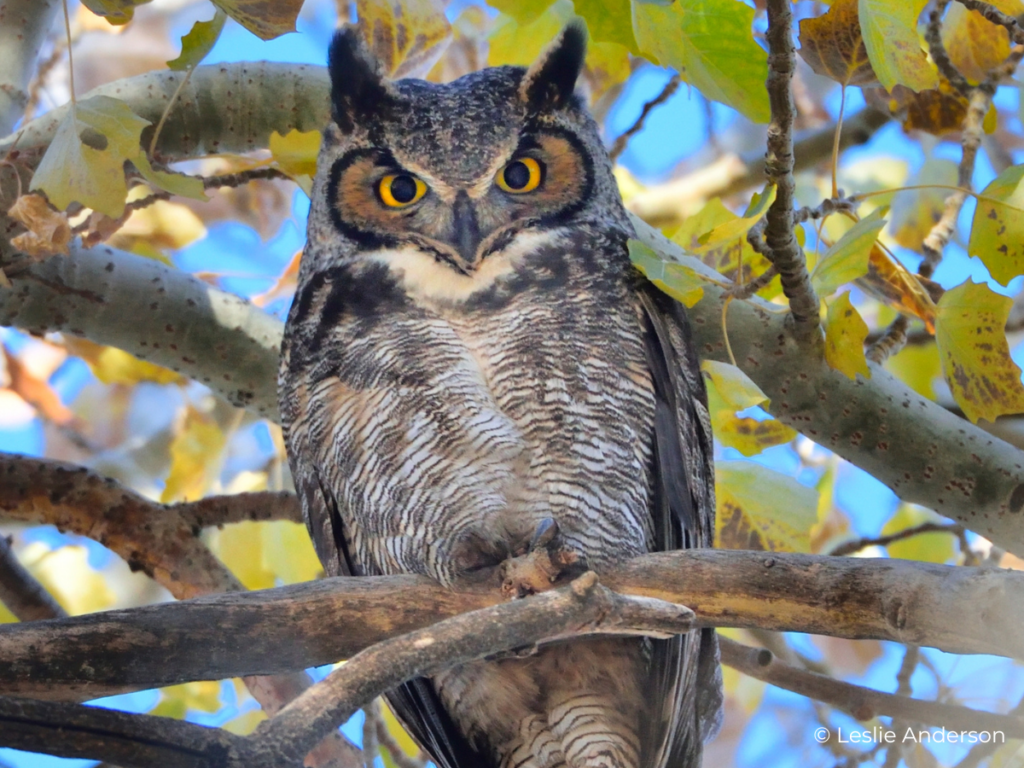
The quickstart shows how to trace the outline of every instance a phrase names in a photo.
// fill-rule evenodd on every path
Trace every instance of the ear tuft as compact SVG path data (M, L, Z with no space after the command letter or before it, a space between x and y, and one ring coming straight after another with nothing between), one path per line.
M331 81L332 117L344 133L351 133L356 124L371 121L375 115L379 115L390 99L393 92L389 84L385 79L379 64L366 47L356 28L352 26L345 26L336 32L329 47L328 68Z
M527 71L520 88L520 95L532 113L564 107L572 95L586 55L587 31L581 19L576 18L565 26L559 35L545 50Z

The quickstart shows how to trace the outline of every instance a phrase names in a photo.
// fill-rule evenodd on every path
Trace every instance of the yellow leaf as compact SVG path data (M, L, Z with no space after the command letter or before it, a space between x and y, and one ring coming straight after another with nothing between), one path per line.
M165 503L202 498L219 475L221 455L227 438L213 418L188 405L180 422L170 446L171 468L160 500Z
M1024 387L1021 383L1021 370L1010 357L1004 329L1013 301L1009 298L995 293L985 286L969 280L944 294L938 304L936 327L936 339L945 377L957 403L973 423L982 418L993 422L999 415L1024 413Z
M419 77L426 75L438 60L451 40L452 30L446 16L444 3L439 0L356 0L360 33L390 78L395 79L414 76Z
M222 704L220 699L222 687L220 681L197 681L164 688L160 690L161 698L158 704L149 714L156 716L170 717L183 720L189 710L196 710L209 713L217 712L221 708Z
M135 385L143 381L148 381L160 384L183 383L185 379L182 375L152 363L140 360L120 349L100 345L85 339L68 336L64 338L64 345L70 353L84 360L98 379L105 384Z
M262 563L265 569L273 574L284 584L289 584L313 580L322 573L322 568L304 524L287 521L272 521L263 523L261 533L264 542Z
M950 160L930 158L926 160L916 175L908 182L908 186L921 186L925 188L900 191L893 201L890 229L893 238L899 245L912 250L920 248L931 229L940 219L944 211L946 198L951 194L950 190L928 185L956 186L957 180L957 164Z
M397 719L386 702L382 701L381 714L388 731L394 736L397 743L409 757L416 757L422 753L416 743L408 734Z
M935 532L917 535L888 544L886 548L890 557L936 563L945 563L953 559L956 553L954 545L955 537L949 533ZM911 504L902 504L893 516L882 528L881 535L889 535L930 522L943 522L941 517L930 510Z
M28 231L12 239L11 244L16 248L34 257L41 258L59 253L67 254L71 235L71 230L66 215L53 210L42 196L34 194L26 194L18 197L8 211L8 215L25 226Z
M877 244L871 249L867 274L855 281L856 285L870 295L900 311L912 314L921 319L930 331L934 331L935 313L935 306L929 294L918 278L907 270L900 262L892 258Z
M301 132L293 128L289 133L283 136L276 131L272 132L269 141L269 148L273 159L281 170L293 178L310 197L312 190L312 179L315 175L322 134L318 131Z
M862 36L858 11L858 0L836 0L823 16L801 19L799 27L800 53L803 58L817 74L830 78L843 85L867 85L877 83L877 79L869 61L866 47Z
M122 25L132 20L135 7L149 2L152 0L82 0L83 4L96 15L106 18L111 24Z
M754 456L769 447L789 442L796 437L796 431L775 419L758 420L750 417L739 418L736 414L737 409L723 398L713 380L708 380L706 384L707 388L709 412L715 437L723 446L736 449L745 456Z
M866 360L863 344L868 334L868 327L854 306L850 303L849 292L844 292L832 302L828 308L825 331L825 358L828 365L851 379L855 379L858 373L868 379L871 375Z
M638 44L644 55L660 65L675 69L683 80L697 88L707 98L724 103L740 112L753 122L768 123L770 110L764 84L767 77L767 59L765 50L755 42L752 29L754 9L738 0L688 0L664 5L639 2L633 2L633 29Z
M970 83L978 84L987 78L990 71L1004 62L1010 53L1009 36L1005 29L988 21L977 11L970 10L955 2L947 12L942 24L942 40L951 61ZM1024 15L1024 4L1019 0L987 0L997 9L1012 17Z
M148 256L152 252L160 249L177 250L206 237L207 230L201 219L188 207L179 203L168 201L159 201L142 209L134 211L121 228L112 235L111 243L118 247Z
M630 258L633 264L655 285L665 293L689 307L694 306L703 296L702 280L695 271L682 265L663 261L654 250L639 240L630 239L628 245Z
M930 341L926 344L908 344L897 354L889 358L885 364L885 368L895 375L917 393L930 400L935 400L934 381L943 374L936 344Z
M592 103L604 96L609 90L625 82L631 74L631 68L628 48L618 44L606 42L590 42L588 46L583 77L590 87L590 99Z
M734 365L711 360L704 360L701 364L701 369L713 382L725 402L736 410L741 410L768 402L768 398L763 392L741 369Z
M858 11L862 33L871 64L881 84L890 92L898 83L914 91L936 88L938 84L937 72L924 53L917 29L917 21L928 0L859 0Z
M39 543L34 543L25 549L21 558L29 571L55 598L71 616L105 610L114 604L115 599L103 576L88 564L88 552L83 546L71 545L52 550Z
M985 264L993 278L1003 285L1008 285L1013 278L1024 272L1024 182L1024 165L1016 165L1006 169L984 189L979 197L973 220L968 250L970 256L976 256Z
M139 143L142 130L150 123L133 113L125 102L106 96L95 96L71 105L32 177L32 189L42 190L53 205L64 211L73 201L115 218L122 216L127 193L124 172L124 161L130 160L147 181L172 193L204 200L202 180L154 170Z
M734 282L743 283L760 274L770 266L766 258L752 249L744 236L755 221L747 225L745 219L734 214L717 198L713 198L697 213L688 217L673 234L671 239L686 251L695 255L713 269ZM780 280L776 277L759 295L769 299L781 292ZM726 239L719 235L734 232L741 233Z
M761 193L755 193L747 210L742 217L734 216L718 225L708 232L700 236L699 243L701 247L710 248L746 237L750 229L764 217L776 197L777 190L774 184L768 184Z
M266 589L277 585L274 573L267 568L263 556L265 541L263 534L263 523L243 522L226 526L222 529L211 529L204 532L204 539L212 551L248 589Z
M215 5L252 33L264 40L270 40L287 33L296 31L295 22L304 0L275 0L271 2L264 0L213 0Z
M488 60L488 66L511 65L529 66L574 15L572 2L568 0L557 0L538 15L523 15L530 20L521 22L511 15L504 14L499 17L489 39L490 45Z
M863 218L847 231L826 253L817 264L811 276L812 284L819 294L825 296L832 293L843 284L852 282L867 273L871 250L875 244L879 233L886 223L884 217L886 209L880 208Z
M244 713L229 721L222 726L226 730L240 736L249 736L261 722L268 719L266 713L261 709L255 709Z
M591 40L595 43L607 42L623 46L633 55L641 55L632 30L631 5L628 0L574 0L575 11L585 20Z
M816 490L804 486L793 479L754 462L740 461L716 462L717 519L716 526L718 545L726 548L741 549L804 552L808 551L810 530L817 520L818 495Z
M180 71L192 68L199 64L212 49L220 35L227 17L223 10L218 10L210 21L196 21L190 31L182 38L182 52L176 59L167 62L168 69Z

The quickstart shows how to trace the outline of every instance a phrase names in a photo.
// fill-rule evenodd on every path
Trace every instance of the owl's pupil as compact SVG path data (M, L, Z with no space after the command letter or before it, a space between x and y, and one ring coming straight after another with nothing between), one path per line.
M408 175L400 175L392 180L390 188L391 194L395 201L402 204L411 202L415 199L417 190L414 179Z
M515 161L507 166L504 171L504 180L508 187L515 190L522 189L527 186L530 180L530 171L526 164L521 161Z

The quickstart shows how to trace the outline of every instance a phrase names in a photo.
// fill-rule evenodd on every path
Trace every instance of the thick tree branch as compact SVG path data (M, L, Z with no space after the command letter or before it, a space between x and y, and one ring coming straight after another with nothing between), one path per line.
M1014 715L1003 715L975 710L959 706L915 699L900 695L882 692L836 680L827 676L797 668L777 660L769 650L750 647L720 636L719 640L723 663L759 680L833 706L860 721L868 721L879 716L899 718L905 721L943 727L950 730L1003 731L1007 738L1024 738L1024 718Z
M765 170L767 179L776 186L776 198L766 215L766 223L764 235L768 257L777 268L800 339L818 336L820 303L810 280L805 258L794 232L794 204L795 196L793 132L795 113L792 92L792 82L796 54L792 39L792 12L790 0L766 0L768 21L767 40L769 49L767 89L771 111L771 121L768 128L767 153Z
M8 538L0 536L0 601L22 622L66 617L66 613L60 605L17 559Z
M0 0L0 135L7 135L21 117L29 99L28 86L35 68L39 51L58 11L61 7L59 0ZM7 153L0 150L0 159Z
M500 588L455 594L420 576L337 578L261 591L211 596L178 603L114 611L54 621L0 627L0 693L51 699L87 698L122 690L156 687L189 681L285 672L347 659L382 639L429 626L436 621L502 602ZM693 607L700 625L803 632L858 639L878 639L936 647L956 653L985 653L1024 658L1024 605L1010 597L1024 590L1024 572L968 568L883 559L861 559L721 550L653 554L634 559L601 576L603 583L620 593L649 597Z

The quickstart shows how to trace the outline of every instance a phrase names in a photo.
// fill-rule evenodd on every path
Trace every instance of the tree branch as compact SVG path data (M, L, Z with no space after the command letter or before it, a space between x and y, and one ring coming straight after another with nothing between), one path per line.
M60 0L0 0L0 135L7 135L21 117L29 100L28 85L34 72L39 51L61 6ZM0 158L6 154L6 150L0 150Z
M0 627L0 693L50 699L82 699L119 691L165 686L184 682L283 672L331 663L350 657L381 640L428 626L437 620L502 603L501 589L455 593L421 576L335 578L267 590L216 595L170 604L112 611L54 621ZM878 639L935 647L955 653L985 653L1024 658L1024 605L1008 597L1024 590L1024 573L881 559L856 559L806 555L695 550L645 555L602 575L602 582L618 592L692 606L700 625L801 632L857 639Z
M817 673L799 669L777 660L770 651L746 646L719 635L719 641L723 663L751 677L830 705L861 721L868 721L879 716L899 718L911 722L943 727L950 730L1003 731L1008 738L1024 738L1024 719L1015 715L1004 715L974 710L966 707L913 699L902 695L886 693L847 683Z
M800 339L813 338L820 326L820 302L811 283L804 256L794 233L794 206L795 192L793 142L792 132L795 113L791 88L796 56L792 38L792 12L790 0L766 0L768 21L767 40L769 49L767 88L771 110L771 121L768 128L767 152L765 171L768 181L776 186L776 198L766 214L765 239L769 258L777 269Z
M66 613L60 605L17 559L8 538L0 536L0 600L21 622L67 617Z

